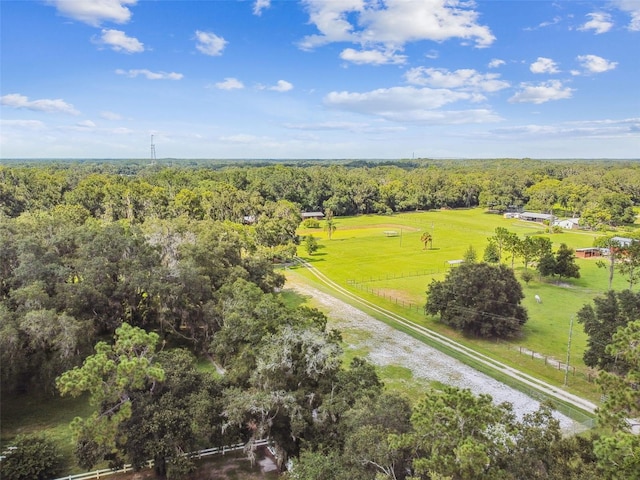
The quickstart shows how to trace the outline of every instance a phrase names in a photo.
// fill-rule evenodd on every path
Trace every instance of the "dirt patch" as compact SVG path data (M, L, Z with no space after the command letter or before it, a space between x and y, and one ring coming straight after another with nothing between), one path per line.
M417 303L415 298L407 292L403 290L394 289L388 288L377 288L376 286L375 291L377 296L381 296L385 298L388 298L399 301L403 301L407 303Z

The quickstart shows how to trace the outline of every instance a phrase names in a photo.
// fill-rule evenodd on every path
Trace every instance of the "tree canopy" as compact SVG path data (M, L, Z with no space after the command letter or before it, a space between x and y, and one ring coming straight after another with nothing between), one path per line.
M483 337L508 337L516 335L528 318L525 308L520 304L524 296L521 286L515 277L513 271L503 265L495 266L484 263L463 264L451 270L443 281L433 280L428 288L425 311L430 314L439 314L442 322L468 334Z
M607 348L607 354L613 357L621 357L628 368L624 375L601 371L598 381L606 398L597 415L602 425L610 428L610 434L606 434L594 444L594 448L598 463L608 479L640 479L640 437L637 433L640 423L640 391L638 387L640 380L640 320L636 320L617 330Z
M635 293L628 290L617 292L610 290L603 295L593 299L593 305L585 304L577 314L577 320L582 323L588 336L587 345L583 358L586 365L613 372L622 373L626 371L628 367L623 357L610 354L608 347L612 342L613 337L619 328L627 326L631 322L640 318L640 293Z

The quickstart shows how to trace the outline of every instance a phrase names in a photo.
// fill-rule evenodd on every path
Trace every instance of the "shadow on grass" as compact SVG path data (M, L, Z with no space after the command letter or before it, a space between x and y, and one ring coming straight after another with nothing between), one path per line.
M284 289L281 291L280 296L283 300L287 306L294 308L304 305L313 297L310 296L302 295L292 290L287 288L286 283Z

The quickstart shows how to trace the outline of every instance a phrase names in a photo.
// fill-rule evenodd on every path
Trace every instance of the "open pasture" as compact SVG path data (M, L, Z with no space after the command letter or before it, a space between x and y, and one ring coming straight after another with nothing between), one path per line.
M529 313L529 319L520 338L499 342L464 338L423 313L427 287L433 279L442 280L452 266L449 262L462 259L470 245L476 252L477 258L481 261L489 237L495 234L495 227L504 227L520 236L537 235L550 237L555 251L562 242L574 249L591 246L596 234L592 232L578 232L546 233L543 225L506 218L477 209L463 210L444 210L398 214L391 216L374 215L334 218L336 228L330 240L323 229L304 229L299 231L300 236L312 234L319 240L320 249L310 256L300 248L298 253L338 283L389 308L403 310L403 314L417 322L471 344L481 351L501 358L555 382L562 381L562 372L558 372L557 361L566 361L570 322L580 308L609 287L607 269L599 268L594 259L577 259L582 278L558 281L540 278L536 271L528 285L521 281L526 298L523 302ZM587 340L580 323L574 321L570 364L585 372L582 356ZM520 353L520 346L556 361L550 360L548 365L540 358L532 359ZM616 272L613 289L628 288L624 278ZM434 241L426 247L420 240L424 232L430 233ZM514 266L518 279L524 270L521 259L516 259ZM512 264L507 254L503 253L503 263ZM534 295L539 295L543 302L536 303Z

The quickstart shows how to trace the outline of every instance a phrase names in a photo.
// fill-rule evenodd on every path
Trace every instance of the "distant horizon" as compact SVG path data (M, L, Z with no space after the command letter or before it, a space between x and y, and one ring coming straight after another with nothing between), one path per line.
M342 157L328 158L310 157L306 158L288 157L272 158L268 157L258 158L240 157L236 158L200 157L170 157L158 158L153 161L149 158L139 157L12 157L8 158L0 158L0 164L4 161L10 162L19 161L124 161L148 162L189 161L251 162L249 161L266 162L273 161L278 162L289 161L293 162L298 161L306 162L313 161L359 161L382 162L401 162L437 160L442 161L481 161L504 160L562 161L640 161L640 157L561 157L461 157L420 157L410 158L406 157L386 158L362 157Z

